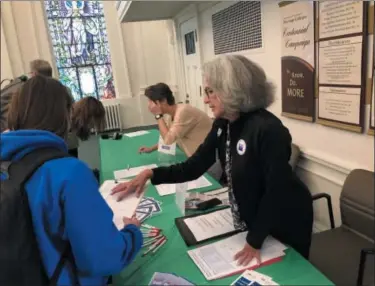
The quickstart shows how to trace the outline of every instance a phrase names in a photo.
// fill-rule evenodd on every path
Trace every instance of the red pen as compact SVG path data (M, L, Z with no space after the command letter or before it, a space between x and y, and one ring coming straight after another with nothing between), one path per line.
M164 237L162 238L155 243L151 245L151 247L144 253L143 253L142 257L146 256L149 252L153 250L166 240L166 237Z
M163 245L167 242L167 238L165 237L164 241L162 242L155 248L154 249L151 254L153 256Z

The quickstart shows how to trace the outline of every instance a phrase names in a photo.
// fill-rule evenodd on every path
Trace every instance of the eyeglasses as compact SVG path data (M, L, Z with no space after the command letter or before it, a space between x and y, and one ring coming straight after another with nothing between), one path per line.
M212 99L215 98L215 95L213 95L213 91L214 92L211 88L207 87L204 89L205 95L208 99Z

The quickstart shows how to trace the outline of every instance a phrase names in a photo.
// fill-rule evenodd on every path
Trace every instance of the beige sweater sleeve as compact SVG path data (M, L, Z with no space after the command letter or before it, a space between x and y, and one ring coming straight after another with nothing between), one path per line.
M183 106L177 110L173 121L170 126L168 133L165 136L164 140L165 144L169 145L174 143L177 139L182 138L186 135L185 134L193 128L196 120L194 116L194 114L190 114L189 109L184 106Z

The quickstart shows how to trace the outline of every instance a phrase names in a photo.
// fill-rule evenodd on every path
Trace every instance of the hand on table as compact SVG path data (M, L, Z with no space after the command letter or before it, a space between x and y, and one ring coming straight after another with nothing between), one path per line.
M113 189L112 190L111 195L118 193L117 201L120 201L129 194L135 192L137 197L139 197L144 190L144 187L148 179L152 178L153 174L153 171L148 169L149 170L145 170L129 182L124 182L119 184Z
M252 247L247 243L246 243L243 249L236 254L234 258L234 260L238 260L238 264L240 267L240 265L244 266L248 264L255 258L259 266L261 263L260 255L260 251L259 249L255 249Z
M143 146L139 148L139 153L150 153L154 151L155 151L155 149L151 147L147 147Z
M136 216L131 217L133 218L123 217L124 227L131 224L136 225L138 227L140 227L140 223L141 224L139 220L134 217Z

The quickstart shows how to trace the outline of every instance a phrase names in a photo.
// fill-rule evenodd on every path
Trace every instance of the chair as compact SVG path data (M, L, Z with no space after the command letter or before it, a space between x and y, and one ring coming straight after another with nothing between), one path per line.
M340 198L340 205L342 224L340 227L335 228L331 200L329 194L320 194L313 196L313 200L325 198L327 201L331 224L331 229L313 235L310 253L310 261L316 267L337 285L374 285L374 173L366 170L356 169L351 172L346 179L343 188Z
M300 154L300 149L297 145L293 144L292 143L291 150L291 155L289 161L290 166L291 164L292 170L294 170L298 162Z

